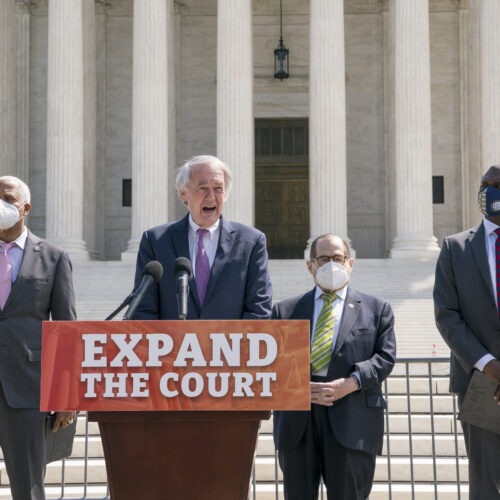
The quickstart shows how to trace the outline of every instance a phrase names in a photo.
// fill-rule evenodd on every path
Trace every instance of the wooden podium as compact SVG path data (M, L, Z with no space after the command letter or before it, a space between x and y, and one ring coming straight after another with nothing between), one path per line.
M41 411L86 410L90 421L98 421L104 450L111 500L247 500L251 474L260 421L270 418L270 410L307 410L310 406L309 375L309 322L301 320L288 321L260 321L229 320L225 321L85 321L43 323Z
M98 421L104 450L111 500L168 500L172 499L195 500L247 500L251 474L260 421L269 418L270 412L263 411L210 412L89 412L89 420Z

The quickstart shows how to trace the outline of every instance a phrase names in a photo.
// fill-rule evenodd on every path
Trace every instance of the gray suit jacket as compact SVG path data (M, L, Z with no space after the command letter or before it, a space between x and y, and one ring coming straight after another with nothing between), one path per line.
M28 232L22 263L17 277L4 308L0 313L0 380L8 405L14 408L38 408L40 399L40 383L42 327L42 321L51 319L58 320L72 320L76 318L71 263L67 253L47 241L43 240Z
M348 288L340 329L328 370L327 379L332 380L349 376L355 369L359 371L362 389L343 398L328 408L331 429L337 440L346 448L359 450L374 454L381 452L384 428L383 416L386 405L382 392L382 383L391 372L396 358L396 344L394 330L394 318L392 310L388 303L375 297ZM275 411L274 415L274 438L277 449L290 449L298 443L305 431L309 412L301 411ZM276 304L273 308L273 319L313 319L314 299L315 288L304 295L292 298Z
M491 281L485 243L485 232L483 224L455 235L450 236L445 239L437 262L434 289L434 297L436 324L443 338L452 351L451 364L450 391L465 394L476 362L488 352L500 360L500 323L496 303L496 298Z
M221 218L219 241L207 288L203 307L199 302L194 275L189 279L188 314L187 319L265 319L271 316L272 291L268 269L268 258L265 235L257 229ZM181 220L149 229L143 234L138 255L135 282L136 288L140 283L144 266L151 260L158 260L163 265L163 275L159 282L148 290L133 319L178 319L176 291L176 281L174 269L176 257L190 258L188 236L188 215Z

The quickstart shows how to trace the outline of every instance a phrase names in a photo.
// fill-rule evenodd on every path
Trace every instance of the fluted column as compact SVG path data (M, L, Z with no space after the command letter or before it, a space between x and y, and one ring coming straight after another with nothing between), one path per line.
M480 56L481 66L480 70L481 84L481 115L482 119L481 128L481 142L483 170L486 170L490 165L500 165L500 95L499 91L500 67L500 32L499 28L500 12L500 2L496 0L483 0L479 3L480 13ZM480 182L478 178L476 185Z
M50 0L48 7L48 40L47 157L46 236L70 252L73 258L88 258L83 237L83 185L84 139L83 113L84 103L83 38L83 0Z
M128 243L127 254L136 254L142 232L150 227L166 222L168 215L168 193L174 189L168 185L168 87L169 83L167 47L169 18L172 14L172 2L168 0L134 0L133 23L133 99L132 122L132 219L131 238Z
M16 162L16 150L17 146L16 133L17 128L16 111L16 103L17 99L16 90L16 9L15 0L2 0L0 3L0 169L3 175L17 175Z
M310 71L309 80L310 104L309 137L310 215L311 238L328 231L347 239L346 160L346 111L344 17L343 0L311 0L310 7Z
M30 119L30 45L31 15L29 2L25 1L20 1L16 2L17 10L17 89L17 172L17 176L29 184L29 141Z
M437 240L433 235L431 123L430 70L429 31L429 7L428 0L393 0L390 7L393 18L394 40L394 133L396 192L396 235L393 241L391 252L392 257L426 258L436 254L438 250Z
M96 68L96 13L94 0L88 0L83 3L84 44L83 49L84 71L84 108L83 112L84 132L84 195L83 212L84 216L83 235L90 253L97 257L96 225L97 221L97 195L96 144L96 107L97 91Z
M224 208L224 216L250 225L254 223L254 135L253 108L253 70L252 7L251 0L218 0L217 42L217 156L229 166L233 172L232 190Z

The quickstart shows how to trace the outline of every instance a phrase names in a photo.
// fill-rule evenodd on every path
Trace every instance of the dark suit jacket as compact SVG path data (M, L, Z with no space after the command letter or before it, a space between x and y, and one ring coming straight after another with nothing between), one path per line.
M434 289L434 297L436 324L443 338L452 351L451 362L450 386L451 392L464 393L472 376L473 365L488 352L500 360L500 323L488 265L485 241L485 232L483 224L456 235L449 236L445 239L437 262Z
M189 281L188 314L187 319L265 319L270 317L272 293L268 269L268 259L265 235L256 229L220 218L220 236L208 284L203 307L200 306L195 280L193 274ZM145 232L142 237L138 254L135 281L136 287L141 283L143 267L151 260L158 260L163 265L163 276L155 286L151 286L137 310L134 319L178 319L178 313L174 267L176 258L183 257L190 259L188 236L189 220L187 216L179 221L155 227Z
M381 452L384 428L384 410L386 404L382 394L382 382L391 372L395 362L396 350L393 313L389 304L379 299L348 288L340 329L326 378L332 380L348 376L355 369L359 370L362 389L343 398L328 408L331 429L336 439L346 448L364 451L370 453L377 453ZM277 449L289 449L297 445L305 431L309 412L301 411L275 411L274 416L274 438ZM273 308L273 319L313 319L315 288L304 295L292 298L276 304Z
M71 263L67 253L47 241L43 240L28 232L22 263L17 277L4 308L0 313L0 380L8 405L14 408L39 408L40 394L41 345L42 320L72 320L76 318Z

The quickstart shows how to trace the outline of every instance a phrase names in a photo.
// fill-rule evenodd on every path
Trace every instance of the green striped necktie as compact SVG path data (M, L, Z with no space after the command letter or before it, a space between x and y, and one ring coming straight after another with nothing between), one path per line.
M331 359L334 328L334 318L332 302L337 299L337 294L331 294L323 293L321 297L324 303L315 326L315 332L311 350L311 356L310 361L313 369L313 373L318 373L329 365Z

